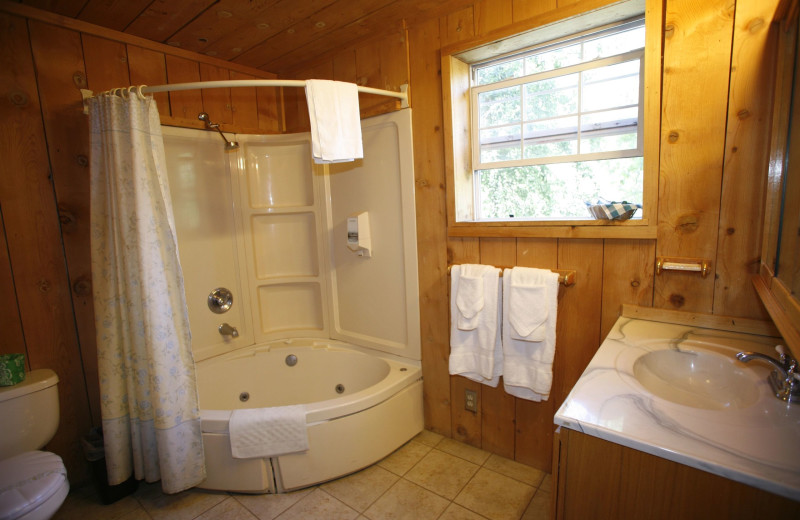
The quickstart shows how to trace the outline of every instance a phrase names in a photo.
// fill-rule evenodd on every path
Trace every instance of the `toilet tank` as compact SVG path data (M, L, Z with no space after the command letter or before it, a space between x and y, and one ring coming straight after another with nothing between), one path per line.
M47 369L38 369L27 373L25 380L14 386L0 387L0 420L4 424L0 430L0 460L22 452L40 449L53 438L59 423L59 405L57 388L58 378L54 371Z

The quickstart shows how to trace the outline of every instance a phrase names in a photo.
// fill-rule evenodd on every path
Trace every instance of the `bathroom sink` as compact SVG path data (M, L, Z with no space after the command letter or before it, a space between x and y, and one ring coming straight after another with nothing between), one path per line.
M758 379L744 367L740 367L733 356L729 357L715 352L699 350L680 350L672 348L650 352L641 356L634 362L633 369L634 376L639 383L654 395L677 404L697 408L715 410L727 410L744 408L754 404L759 400Z

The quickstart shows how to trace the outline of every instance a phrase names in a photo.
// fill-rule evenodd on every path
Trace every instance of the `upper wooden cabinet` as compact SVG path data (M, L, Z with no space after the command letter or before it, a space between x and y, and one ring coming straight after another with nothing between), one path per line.
M798 49L798 0L787 0L780 3L772 24L776 51L765 59L774 59L775 67L773 98L772 131L770 149L760 274L753 280L760 297L795 358L800 358L800 261L800 69L800 53Z

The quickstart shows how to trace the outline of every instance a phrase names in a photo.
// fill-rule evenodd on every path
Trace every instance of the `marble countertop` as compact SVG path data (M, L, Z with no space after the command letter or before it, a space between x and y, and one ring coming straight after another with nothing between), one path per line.
M796 500L800 500L800 404L789 405L774 397L767 379L771 370L765 362L753 361L745 365L733 358L738 351L756 351L775 357L775 338L621 317L617 322L555 416L558 425L709 472ZM666 349L712 352L724 363L732 362L741 375L755 384L754 401L722 409L707 409L679 404L655 395L645 388L634 375L634 362L648 352Z

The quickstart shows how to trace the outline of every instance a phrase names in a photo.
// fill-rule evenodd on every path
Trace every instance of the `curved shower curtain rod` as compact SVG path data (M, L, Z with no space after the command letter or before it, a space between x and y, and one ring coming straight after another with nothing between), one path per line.
M305 87L306 80L277 80L228 80L181 83L152 86L142 85L116 89L112 89L105 92L126 91L130 93L136 92L141 94L188 90L215 88L248 87ZM400 86L401 92L378 89L369 87L357 86L358 91L362 93L381 95L389 97L394 97L399 99L403 108L408 107L407 83ZM91 97L93 93L81 90L86 93L85 97Z

